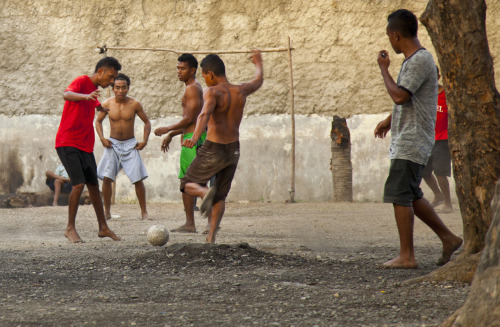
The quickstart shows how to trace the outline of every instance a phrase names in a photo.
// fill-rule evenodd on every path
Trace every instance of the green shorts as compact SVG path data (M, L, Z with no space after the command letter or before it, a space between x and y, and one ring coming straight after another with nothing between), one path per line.
M178 177L180 179L184 177L187 170L196 156L197 150L204 142L207 136L206 132L203 132L195 147L189 148L182 146L180 158L180 169ZM192 138L193 133L187 133L182 136L183 142L185 139Z

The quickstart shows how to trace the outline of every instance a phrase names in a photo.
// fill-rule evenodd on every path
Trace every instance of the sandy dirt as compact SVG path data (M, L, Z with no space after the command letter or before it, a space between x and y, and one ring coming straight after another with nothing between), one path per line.
M0 209L0 326L437 326L463 303L470 289L468 285L449 283L424 283L407 286L404 281L424 275L437 268L434 263L439 258L441 249L439 239L420 221L415 222L415 247L419 270L397 270L379 269L379 264L397 255L399 243L391 206L386 204L362 203L305 203L285 204L247 203L243 204L229 203L216 246L205 245L201 232L205 225L205 219L197 218L199 234L170 233L170 240L165 247L154 247L147 243L146 232L152 224L161 224L172 230L184 222L182 204L148 204L152 221L140 221L138 204L118 204L112 207L112 213L120 216L109 221L109 225L124 241L118 242L97 238L97 222L91 206L80 206L76 226L85 244L71 244L63 237L68 207L43 207L20 209ZM462 235L462 224L459 211L441 215L446 224L457 234Z

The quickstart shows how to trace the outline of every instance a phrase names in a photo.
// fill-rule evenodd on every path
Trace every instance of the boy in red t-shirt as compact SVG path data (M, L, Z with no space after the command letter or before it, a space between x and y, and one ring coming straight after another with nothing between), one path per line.
M101 95L98 86L105 88L112 84L122 66L114 57L105 57L98 62L94 73L90 75L78 76L68 87L64 93L65 102L61 120L55 142L56 151L68 174L73 186L68 200L69 208L68 225L64 235L73 243L83 243L76 230L75 222L81 194L86 184L96 214L99 226L98 237L109 237L116 241L121 239L107 226L98 184L96 160L93 153L94 143L94 131L93 122L96 108L99 111L107 111L97 99Z
M434 207L440 206L444 201L444 206L436 212L443 213L449 213L453 212L453 207L451 201L450 189L448 179L451 175L451 157L448 142L448 112L444 87L438 84L438 98L435 131L435 143L427 165L424 169L422 174L425 182L431 189L434 195L434 201L430 204ZM439 68L436 66L438 78L440 78Z

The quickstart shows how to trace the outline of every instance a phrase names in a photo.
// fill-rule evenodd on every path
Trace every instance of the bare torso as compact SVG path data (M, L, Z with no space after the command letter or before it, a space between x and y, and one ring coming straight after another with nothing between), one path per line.
M130 139L134 137L134 129L135 117L138 109L140 105L138 101L130 97L127 97L125 102L117 102L115 98L111 98L105 102L108 102L103 105L109 109L108 116L110 123L110 137L121 141Z
M200 84L195 80L194 84L187 85L184 93L182 98L183 116L185 117L191 115L186 111L190 110L188 103L190 101L189 97L192 96L198 97L192 103L198 104L193 108L194 112L194 119L192 123L188 126L184 128L182 133L183 135L187 133L193 133L195 129L196 123L196 118L200 113L203 106L203 90ZM191 89L189 93L187 88L194 88L194 91Z
M239 128L243 115L243 111L246 101L246 96L242 89L242 85L224 84L219 84L210 88L214 93L216 101L215 107L208 122L208 127L207 140L218 143L227 144L235 142L239 140Z

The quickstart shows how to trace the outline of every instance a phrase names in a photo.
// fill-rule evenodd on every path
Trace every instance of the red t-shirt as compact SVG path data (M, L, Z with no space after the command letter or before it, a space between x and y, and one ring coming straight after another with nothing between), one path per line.
M66 146L75 147L85 152L92 153L93 151L95 139L93 122L95 115L95 108L101 104L97 99L93 101L65 101L63 112L56 138L55 145L56 148ZM71 91L76 93L89 94L97 89L88 76L84 75L76 78L68 87L65 91Z
M446 96L444 90L438 94L437 112L435 130L435 140L444 140L448 139L448 110L446 100Z

